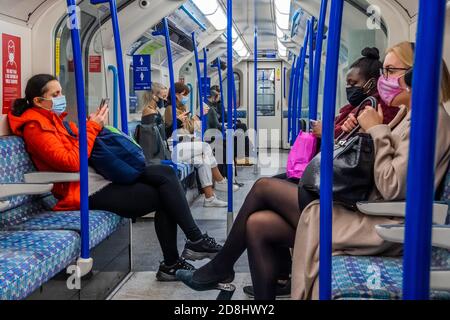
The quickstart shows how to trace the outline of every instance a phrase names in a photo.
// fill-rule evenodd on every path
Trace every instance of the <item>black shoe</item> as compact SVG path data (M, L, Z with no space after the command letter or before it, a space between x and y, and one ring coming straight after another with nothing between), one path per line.
M290 298L291 294L291 282L290 280L283 284L279 282L277 282L276 289L276 298ZM249 297L254 298L254 293L253 286L245 286L243 289L244 293L249 296Z
M219 290L232 291L234 292L235 287L229 284L234 280L235 274L233 271L232 274L228 275L217 281L205 282L198 282L193 279L195 271L184 270L180 270L176 272L176 278L184 283L189 287L194 290L199 291L204 291L217 289Z
M222 249L222 246L216 243L215 239L211 237L210 238L206 232L199 241L194 242L187 240L185 247L181 256L185 259L193 261L197 260L201 260L207 258L213 259L218 252Z
M164 262L161 262L159 269L156 275L157 280L160 281L178 281L176 277L176 272L179 270L191 271L195 271L195 267L183 259L181 257L175 264L171 266L167 266Z

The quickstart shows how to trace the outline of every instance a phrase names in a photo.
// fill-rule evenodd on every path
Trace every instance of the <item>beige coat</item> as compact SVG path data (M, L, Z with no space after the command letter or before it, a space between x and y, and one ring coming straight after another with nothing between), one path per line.
M403 107L396 118L388 125L379 125L372 128L368 131L374 140L375 152L375 187L369 200L402 200L406 198L406 182L408 158L410 119L410 113ZM401 218L378 217L368 216L356 211L351 211L335 203L333 209L332 246L333 256L340 255L373 255L394 256L402 254L402 246L385 241L378 236L374 227L379 224L395 224L404 222ZM304 209L298 224L293 255L292 278L292 299L318 299L319 246L320 202L316 200ZM440 106L437 139L435 184L436 188L444 176L450 159L450 118L444 108Z

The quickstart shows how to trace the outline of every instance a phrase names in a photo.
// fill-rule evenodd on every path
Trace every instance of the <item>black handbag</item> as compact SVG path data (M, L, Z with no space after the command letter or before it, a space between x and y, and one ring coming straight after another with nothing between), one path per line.
M342 134L336 139L334 148L333 159L333 200L341 203L350 208L355 209L357 201L363 201L367 200L374 186L374 148L373 141L370 135L365 133L359 133L360 128L359 124L352 132ZM314 157L306 168L300 182L305 189L314 193L320 196L320 175L321 153ZM373 108L377 108L377 102L375 98L369 97L362 102L358 108L356 118L369 101Z

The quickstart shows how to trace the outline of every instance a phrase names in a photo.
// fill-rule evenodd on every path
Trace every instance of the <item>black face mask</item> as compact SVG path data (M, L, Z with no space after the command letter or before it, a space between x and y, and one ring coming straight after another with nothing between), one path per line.
M157 103L157 107L160 108L164 108L165 106L165 101L163 99L159 99Z
M363 87L353 86L355 87L350 87L346 88L347 98L348 102L349 101L352 106L357 107L369 96L365 93Z

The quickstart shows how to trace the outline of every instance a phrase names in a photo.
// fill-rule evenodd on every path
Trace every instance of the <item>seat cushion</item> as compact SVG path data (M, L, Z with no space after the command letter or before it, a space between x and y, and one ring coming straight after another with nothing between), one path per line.
M80 232L80 211L75 211L59 212L45 211L32 217L23 223L9 227L8 231L35 230L67 230ZM100 211L92 210L89 212L90 248L93 248L116 230L122 221L121 217L115 214L105 211Z
M9 300L22 299L30 294L40 286L65 268L78 257L80 250L80 238L77 232L69 231L20 231L18 232L0 232L0 300Z
M401 299L402 293L402 258L375 257L351 256L337 256L333 258L332 286L333 294L333 299L363 299L386 300L394 300ZM446 300L450 300L450 292L436 291L431 291L430 299Z
M0 137L0 183L17 183L24 182L24 174L35 171L35 169L27 152L26 151L23 139L15 136L9 136L5 137ZM7 209L0 213L0 226L13 224L25 220L28 214L32 214L35 209L30 203L37 198L34 196L25 195L23 196L15 196L8 199L9 205ZM29 207L25 210L23 210L19 207L25 205ZM13 210L17 208L20 210Z

